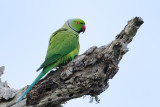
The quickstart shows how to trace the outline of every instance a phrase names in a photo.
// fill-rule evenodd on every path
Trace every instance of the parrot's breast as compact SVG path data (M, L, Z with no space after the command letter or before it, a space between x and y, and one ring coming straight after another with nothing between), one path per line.
M74 59L75 56L79 54L79 51L80 47L79 42L77 46L72 52L71 52L68 54L62 57L54 63L52 64L53 68L60 67L58 66L63 65L70 61Z
M79 42L77 46L72 52L71 52L63 57L62 58L62 63L64 64L71 60L73 60L75 56L79 54L79 51L80 47Z

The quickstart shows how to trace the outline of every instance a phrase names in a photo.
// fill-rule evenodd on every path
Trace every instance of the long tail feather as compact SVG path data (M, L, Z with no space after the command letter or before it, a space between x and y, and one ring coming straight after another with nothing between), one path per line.
M43 69L43 70L33 82L23 94L19 99L17 102L17 103L21 101L23 98L31 89L44 75L53 68L49 67L47 67Z

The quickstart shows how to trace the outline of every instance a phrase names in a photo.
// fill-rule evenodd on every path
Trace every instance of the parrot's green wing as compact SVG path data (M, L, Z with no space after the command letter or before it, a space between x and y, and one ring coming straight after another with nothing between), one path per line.
M59 59L60 58L64 56L73 51L76 47L78 43L78 34L73 32L73 31L66 29L63 28L59 30L54 33L53 34L50 38L48 49L45 61L44 62L37 70L38 71L43 68L53 63Z

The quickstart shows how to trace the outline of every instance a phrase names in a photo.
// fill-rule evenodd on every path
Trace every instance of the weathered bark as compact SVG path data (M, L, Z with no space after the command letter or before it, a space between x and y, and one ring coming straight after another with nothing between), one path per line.
M1 81L1 77L0 80L0 101L3 100L8 100L14 97L16 92L17 91L9 87L6 81L4 82ZM5 67L3 66L1 67L0 68L0 77L4 72Z
M121 32L121 33L117 35L115 40L110 43L110 44L102 46L98 48L94 46L87 50L84 54L77 56L74 60L70 62L66 65L56 70L51 72L44 78L37 83L34 87L20 103L16 104L15 102L18 98L23 92L26 88L19 90L14 98L9 100L10 101L5 101L6 106L19 107L27 106L34 107L34 106L41 107L55 107L71 99L80 97L84 95L89 95L95 97L98 102L97 95L98 95L105 91L108 87L108 83L109 79L112 79L119 69L118 65L123 56L128 50L127 46L132 40L140 26L143 24L143 20L139 17L134 17L136 18L131 19L125 27ZM1 100L0 105L0 107L2 103L4 104Z

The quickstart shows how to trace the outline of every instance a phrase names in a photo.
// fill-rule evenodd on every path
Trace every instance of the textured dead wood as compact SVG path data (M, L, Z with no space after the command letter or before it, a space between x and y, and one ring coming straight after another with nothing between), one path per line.
M7 81L3 82L1 81L1 77L0 79L0 101L3 100L8 100L14 97L16 93L16 90L12 88L9 87L7 83ZM2 74L3 75L5 67L3 66L1 67L0 68L0 78Z
M33 106L42 107L55 107L71 99L80 97L84 95L90 95L96 98L100 94L107 89L109 85L108 83L109 79L112 79L119 69L118 65L123 56L128 50L127 46L132 40L140 26L143 24L143 20L139 17L134 17L136 18L131 19L125 27L121 32L121 33L116 36L116 39L109 44L104 46L98 47L94 46L89 49L83 54L78 56L72 61L71 62L55 71L50 72L44 79L40 80L21 102L17 104L12 103L8 103L8 106L16 107L20 106L26 106L35 107ZM16 101L17 100L17 96L12 100ZM26 89L20 91L17 95L21 93Z

